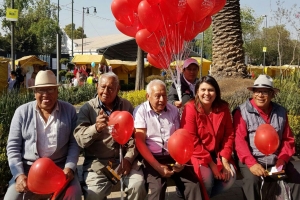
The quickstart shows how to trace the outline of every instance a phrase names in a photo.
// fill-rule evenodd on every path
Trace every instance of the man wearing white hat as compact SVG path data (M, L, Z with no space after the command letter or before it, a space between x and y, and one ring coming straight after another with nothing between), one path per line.
M256 200L261 199L261 189L262 181L262 177L266 177L268 174L265 167L269 168L275 166L279 171L282 166L284 168L287 176L285 180L288 186L287 190L290 191L293 200L300 199L300 176L299 171L296 166L297 163L293 163L290 161L295 152L295 144L294 137L289 125L286 110L278 104L271 101L280 90L273 86L273 79L267 75L260 75L255 81L253 86L246 88L252 92L252 98L249 99L235 110L233 120L236 137L235 138L235 147L239 160L239 166L243 177L243 191L246 199L251 200L255 199ZM280 142L278 149L273 153L269 155L265 155L255 146L254 138L257 128L263 124L269 124L275 129L279 136ZM283 196L283 190L281 194Z
M44 157L50 158L58 166L63 170L67 178L71 180L67 188L63 199L74 200L81 200L81 188L78 179L75 175L79 153L79 147L73 135L73 130L75 129L77 117L75 108L69 103L58 100L58 86L54 73L49 70L38 72L35 81L35 85L31 87L34 91L36 100L25 104L17 108L13 117L10 128L7 145L7 153L9 165L13 177L10 182L8 190L3 200L36 199L40 199L41 195L35 194L29 191L27 176L31 165L38 159ZM41 187L45 187L43 184Z

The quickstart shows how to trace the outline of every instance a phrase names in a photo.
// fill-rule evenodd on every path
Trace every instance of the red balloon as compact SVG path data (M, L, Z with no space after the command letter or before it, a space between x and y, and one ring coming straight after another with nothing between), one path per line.
M132 134L134 130L134 121L132 115L127 111L119 111L113 118L114 123L111 124L114 125L114 129L112 132L112 136L115 141L122 145L126 144L132 135Z
M254 138L254 143L258 150L262 153L266 155L269 155L275 152L278 148L280 143L278 134L274 128L269 124L261 124L257 129Z
M156 5L150 5L147 1L143 1L139 4L138 9L138 15L141 22L145 27L145 28L151 32L155 31L159 26L162 20L162 16L160 12L159 7Z
M211 15L211 16L215 14L221 10L222 10L226 3L226 0L215 0L215 4L213 9L209 15Z
M188 131L184 129L178 129L171 135L168 141L168 150L172 158L177 162L181 164L184 164L189 161L193 153L194 149L193 139Z
M151 5L157 4L161 2L161 0L147 0L147 2Z
M200 23L196 22L198 23L194 23L195 28L198 32L199 33L204 31L208 28L209 28L212 22L212 18L211 16L207 16L207 17L203 19Z
M143 0L127 0L129 4L133 11L134 10L136 12L137 12L139 3Z
M160 53L156 55L148 53L147 55L147 59L150 64L155 67L159 69L167 69L169 65L169 63L167 64L168 61L165 61L169 59L167 58L166 58Z
M140 48L149 53L151 53L155 54L159 53L160 49L160 42L159 44L160 38L157 38L155 34L153 32L149 32L147 29L143 29L138 31L135 38L137 43Z
M128 0L113 0L111 5L111 9L114 16L118 21L125 25L130 26L133 24L134 20L134 14L133 10L127 1Z
M133 24L131 26L127 26L116 20L115 23L115 24L119 31L126 35L131 37L135 37L136 33L140 30L145 28L144 27L139 20L140 19L136 16L135 16Z
M178 54L182 52L183 52L184 48L183 44L184 44L183 34L182 36L181 32L180 27L178 23L176 23L173 28L173 29L170 30L171 33L169 35L168 40L169 38L169 43L171 51L174 54Z
M216 0L187 0L188 6L188 13L192 20L196 22L200 21L210 14L214 7L215 1Z
M28 176L27 184L30 191L37 194L50 194L55 192L59 190L63 187L67 180L65 175L62 169L57 166L51 159L47 158L39 158L34 162L29 171Z
M109 117L109 120L108 125L112 125L116 124L115 120L116 116L122 111L114 111L114 113L113 111Z
M208 16L206 17L202 20L198 22L193 22L192 26L190 26L190 29L187 29L185 35L184 39L188 41L194 39L199 33L204 31L211 25L212 21L212 20L211 16Z
M165 1L160 1L162 2L158 4L165 23L167 25L172 25L177 22L180 21L183 16L186 12L187 8L187 0L163 0Z

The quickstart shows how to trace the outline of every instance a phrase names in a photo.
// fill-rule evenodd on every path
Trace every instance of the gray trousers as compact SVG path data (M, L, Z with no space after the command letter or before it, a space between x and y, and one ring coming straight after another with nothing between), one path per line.
M4 200L44 200L49 199L51 195L45 195L35 194L31 192L24 193L20 193L16 191L15 186L15 180L11 179L9 187L5 195ZM63 200L81 200L81 197L82 193L81 188L77 175L75 175L73 180L69 183L69 185L66 190ZM46 187L42 185L41 185L41 187Z
M170 178L173 179L179 191L185 200L200 200L202 199L199 182L197 177L192 166L186 166L182 171L173 174ZM167 178L163 178L151 165L144 160L144 165L143 169L145 178L147 182L146 185L149 192L148 196L148 200L165 200L165 194L167 186ZM155 156L158 162L162 164L171 164L176 162L169 156L164 156Z
M86 171L83 174L83 176L86 186L83 186L84 194L86 200L103 200L107 199L107 196L110 195L113 184L110 182L104 174L98 174L94 172L90 172ZM144 200L147 194L145 188L143 175L142 170L139 170L131 169L130 173L125 177L123 177L123 182L125 187L126 199L131 200Z

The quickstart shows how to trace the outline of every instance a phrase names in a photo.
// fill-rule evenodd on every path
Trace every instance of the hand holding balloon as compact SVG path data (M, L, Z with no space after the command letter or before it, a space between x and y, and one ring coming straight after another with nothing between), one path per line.
M63 171L66 176L66 179L68 179L72 180L74 177L74 171L73 170L69 168L65 168Z
M172 134L168 141L168 150L172 158L177 162L181 164L184 164L189 161L193 153L194 147L193 140L190 135L188 131L184 129L178 129Z
M27 180L27 176L23 174L22 174L18 176L16 180L16 191L20 193L26 192L28 191Z

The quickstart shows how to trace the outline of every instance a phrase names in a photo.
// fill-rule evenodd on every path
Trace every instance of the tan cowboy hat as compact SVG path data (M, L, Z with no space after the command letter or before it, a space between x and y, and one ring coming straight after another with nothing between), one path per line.
M46 70L44 71L39 71L36 76L35 81L35 85L31 87L28 88L48 87L55 86L57 87L61 85L57 84L56 77L54 73L50 70Z
M267 88L272 90L276 93L280 91L279 89L273 87L273 80L270 76L266 75L259 75L259 76L255 81L253 86L251 87L247 87L248 90L253 91L253 89L258 88Z

